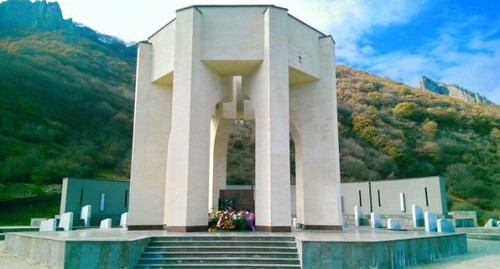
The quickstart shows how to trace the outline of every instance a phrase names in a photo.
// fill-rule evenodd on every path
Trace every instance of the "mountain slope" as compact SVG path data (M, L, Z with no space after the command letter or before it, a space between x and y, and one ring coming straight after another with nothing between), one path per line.
M341 172L343 181L358 181L443 175L446 179L450 201L452 210L464 209L479 210L481 219L493 216L499 217L500 191L500 107L496 105L489 105L470 103L446 96L442 96L411 87L361 71L338 65L337 74L338 103L341 152Z
M105 37L86 27L81 27L63 19L57 3L36 2L32 3L26 0L10 0L0 5L0 42L0 146L0 181L17 181L60 182L61 178L69 175L76 176L90 176L103 171L107 171L114 176L126 176L128 172L128 163L125 156L129 155L133 109L133 93L136 47L127 47L119 42L105 43L100 41Z

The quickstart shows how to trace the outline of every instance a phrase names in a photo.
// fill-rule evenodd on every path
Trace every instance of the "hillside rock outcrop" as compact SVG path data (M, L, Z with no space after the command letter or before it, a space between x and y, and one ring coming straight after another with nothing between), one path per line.
M455 85L448 85L444 83L440 82L436 82L431 79L427 77L423 76L420 81L419 85L422 90L426 90L442 95L444 95L460 99L467 102L472 103L492 104L494 103L477 93L472 92L459 86Z
M32 3L28 0L9 0L0 5L0 33L10 33L14 31L21 31L30 30L41 31L66 30L73 30L74 25L71 19L63 19L61 8L57 2L36 1Z

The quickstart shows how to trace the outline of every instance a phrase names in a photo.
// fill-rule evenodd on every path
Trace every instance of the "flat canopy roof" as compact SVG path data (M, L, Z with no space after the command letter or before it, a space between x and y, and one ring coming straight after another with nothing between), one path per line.
M177 12L189 9L195 9L202 14L203 14L200 8L219 8L236 7L249 8L260 7L264 8L264 12L263 13L270 7L279 9L284 10L288 12L288 9L286 8L274 5L192 5L183 8L177 9L176 12ZM288 13L288 17L289 16L310 28L311 29L319 33L325 37L331 37L335 44L335 42L332 36L331 35L327 35L294 16ZM155 35L174 21L175 21L175 18L174 18L150 36L148 39Z

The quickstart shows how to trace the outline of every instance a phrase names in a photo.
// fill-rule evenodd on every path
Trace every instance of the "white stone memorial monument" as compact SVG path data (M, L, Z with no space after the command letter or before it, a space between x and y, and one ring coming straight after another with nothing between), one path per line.
M377 229L375 228L380 228L382 227L382 223L380 214L373 212L371 212L370 216L370 220L371 228Z
M490 218L484 226L484 227L488 227L490 228L494 227L498 227L498 223L495 219L491 218Z
M43 220L40 225L39 230L40 232L47 231L56 231L57 224L57 220L55 219L46 219L48 220Z
M421 207L417 205L412 205L412 213L413 227L420 227L424 226L424 218L423 211Z
M68 212L63 214L60 216L59 226L57 227L62 228L66 231L71 231L73 228L73 214L72 212Z
M357 227L362 226L363 219L362 208L358 206L354 206L355 226Z
M436 224L437 226L437 232L455 232L455 228L452 221L448 219L438 219Z
M400 221L398 219L390 218L388 219L387 220L387 229L394 230L400 230L401 228Z
M121 213L120 222L119 226L123 228L126 228L127 226L128 212L126 212L122 214Z
M342 229L337 112L334 42L332 37L322 33L290 15L286 9L271 5L233 6L204 6L189 7L177 10L175 19L139 45L136 86L135 112L128 229L161 229L184 232L207 230L207 213L210 208L217 208L219 190L226 188L226 159L228 136L233 120L249 120L255 132L255 209L257 230L274 232L291 231L290 154L289 140L291 134L295 144L297 200L296 207L297 222L305 229Z
M106 219L101 220L100 225L100 229L108 229L112 228L112 220L110 218L106 218Z
M426 211L424 214L425 231L428 232L436 232L437 230L437 219L438 221L437 215Z
M81 211L80 218L83 222L83 226L86 227L90 226L91 212L92 208L91 205L87 205L83 207L82 207Z

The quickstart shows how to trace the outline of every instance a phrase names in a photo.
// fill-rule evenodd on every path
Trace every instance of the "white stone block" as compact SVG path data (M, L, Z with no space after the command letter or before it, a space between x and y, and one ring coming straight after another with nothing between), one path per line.
M105 219L100 222L100 229L108 229L112 227L112 220L109 218Z
M73 214L72 212L68 212L61 215L60 218L59 226L58 227L62 228L66 231L68 231L72 230L73 226Z
M122 214L121 213L120 222L119 226L125 228L127 227L128 212L126 212Z
M40 226L39 231L43 232L44 231L56 231L57 221L56 219L49 219L41 222Z
M485 227L498 227L498 224L496 220L492 218L491 219L490 218L484 226Z
M413 227L420 227L424 226L424 218L423 211L421 207L417 205L412 205L412 211Z
M397 219L396 219L391 218L387 219L387 228L393 230L400 230L401 228L400 221Z
M382 227L382 223L380 215L378 213L372 212L370 215L370 219L371 227L375 229L376 228L380 228Z
M452 221L447 219L438 219L437 222L437 232L455 232L455 228Z
M424 214L425 231L428 232L436 232L437 230L437 215L426 211Z
M80 217L81 220L83 220L83 226L87 227L90 226L91 213L92 209L91 205L87 205L83 207L82 206Z
M354 212L355 220L354 220L356 228L357 227L362 225L363 214L362 216L362 208L358 206L354 206Z

